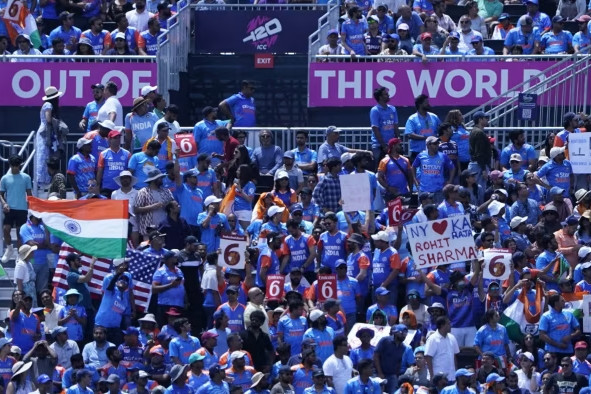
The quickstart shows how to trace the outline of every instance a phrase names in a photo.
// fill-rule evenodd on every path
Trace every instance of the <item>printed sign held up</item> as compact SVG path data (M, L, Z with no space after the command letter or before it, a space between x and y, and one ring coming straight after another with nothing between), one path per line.
M484 258L484 264L482 268L483 272L483 278L501 281L509 278L511 271L511 263L512 255L507 249L486 249L483 254Z
M245 265L245 251L247 246L246 237L238 235L221 235L220 242L220 248L222 252L220 266L235 269L244 269Z
M463 215L444 219L419 223L408 224L405 226L413 257L418 268L424 268L439 265L447 264L472 260L477 258L477 252L474 241L469 215Z
M371 198L369 176L367 173L360 173L358 174L340 175L339 177L341 189L341 194L343 202L343 211L346 212L363 211L371 209Z
M587 174L591 173L591 133L570 133L568 137L568 148L569 160L571 163L574 174Z

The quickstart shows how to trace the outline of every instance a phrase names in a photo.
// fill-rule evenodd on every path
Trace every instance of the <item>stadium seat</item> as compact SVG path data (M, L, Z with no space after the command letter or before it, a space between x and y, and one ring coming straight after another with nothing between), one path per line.
M466 7L465 6L453 5L447 5L445 13L450 16L450 17L454 22L458 23L459 20L461 16L467 13Z
M503 10L504 13L508 13L510 15L520 16L526 14L527 10L525 5L519 4L508 4L504 5Z
M489 47L495 51L495 54L502 54L502 52L504 45L504 40L485 39L484 41L484 45Z

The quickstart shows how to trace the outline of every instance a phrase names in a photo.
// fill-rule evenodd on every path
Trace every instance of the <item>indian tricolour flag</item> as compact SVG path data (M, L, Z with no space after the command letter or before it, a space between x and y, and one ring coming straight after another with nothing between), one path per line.
M41 37L34 17L30 12L25 2L21 0L8 0L2 16L3 21L5 25L13 45L16 45L16 37L21 34L27 34L31 39L34 48L39 48L41 45Z
M98 199L80 200L68 200L48 201L28 196L29 213L42 219L44 226L53 234L82 253L102 258L125 258L128 228L128 202L124 200L102 200Z
M534 304L533 306L527 296L525 291L522 291L515 301L508 307L504 310L499 323L506 327L509 338L514 341L521 343L525 334L531 334L535 336L539 336L539 321L543 312L544 305L543 300L544 294L542 286L539 282L535 290L535 295Z

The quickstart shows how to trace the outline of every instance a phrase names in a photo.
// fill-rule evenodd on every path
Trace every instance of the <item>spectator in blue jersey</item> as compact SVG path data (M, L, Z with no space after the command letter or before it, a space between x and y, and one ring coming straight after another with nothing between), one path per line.
M376 303L368 307L366 312L365 319L368 324L376 310L381 310L386 316L387 324L391 326L395 324L398 320L398 311L396 305L390 303L390 292L387 288L381 287L376 287L374 294L376 301Z
M229 120L228 124L226 126L229 130L233 127L254 127L256 124L256 109L253 95L255 91L255 87L253 82L244 79L241 84L241 91L222 101L218 106L220 110Z
M591 16L587 15L581 15L576 19L577 23L578 21L579 31L574 35L572 43L573 47L575 53L581 53L585 51L588 51L591 44L591 33L588 28L589 24L591 20Z
M61 309L58 315L58 325L63 326L67 328L69 338L76 341L82 341L84 337L86 325L88 321L85 309L81 304L83 296L75 289L69 289L63 297L65 304L63 309ZM23 352L26 352L23 347Z
M103 97L104 87L101 83L97 83L90 86L93 92L93 101L89 102L86 106L83 115L82 119L79 124L80 130L84 132L89 132L94 124L97 120L98 111L104 102Z
M463 56L467 52L459 47L460 41L460 33L456 31L452 31L446 38L442 45L441 49L439 53L441 55L452 55ZM455 61L458 59L450 58L445 61Z
M220 127L225 127L230 121L222 121L217 119L218 115L218 109L210 106L207 106L202 109L203 120L196 123L193 129L193 135L198 148L198 154L206 154L210 156L215 153L223 155L224 151L223 146L223 142L216 138L215 130ZM212 157L212 162L215 167L220 161L220 159L216 157Z
M548 300L549 310L542 315L539 322L540 338L545 344L545 351L556 353L559 360L563 357L570 357L574 352L572 340L576 338L582 333L578 322L571 311L564 310L565 301L561 294L555 294L549 296Z
M434 202L439 203L444 199L442 191L444 185L453 182L455 171L455 167L449 158L445 154L438 151L439 145L439 138L431 136L426 139L427 150L424 151L417 155L412 165L415 180L415 184L420 192L429 192L434 193Z
M421 94L415 98L415 107L418 111L411 115L406 122L404 134L409 140L409 150L411 163L415 159L418 154L426 149L425 140L430 136L435 136L440 122L439 118L434 113L430 112L431 108L428 96Z
M413 55L420 57L422 62L425 63L428 61L427 55L436 55L440 52L438 48L434 45L432 45L432 34L428 32L425 32L420 35L420 42L413 46Z
M446 387L440 392L443 394L449 394L470 392L469 387L470 387L471 377L475 374L469 370L464 368L459 368L455 373L455 384Z
M333 342L335 335L334 330L330 327L327 326L327 320L324 312L318 309L314 309L309 315L310 323L310 327L304 334L303 339L310 338L314 339L316 355L323 364L329 356L334 353Z
M414 355L412 348L404 343L408 330L406 326L402 324L398 324L391 327L389 336L383 337L378 343L374 352L373 359L376 368L377 376L382 379L387 379L386 388L386 393L393 393L398 384L398 376L406 371L408 367L415 363Z
M111 36L115 39L118 33L123 33L127 44L127 48L137 54L137 42L139 34L135 27L130 27L127 19L124 12L115 15L113 19L116 25L116 29L111 32Z
M353 363L354 368L358 369L357 368L360 361L364 359L373 359L374 354L375 350L375 346L371 345L370 341L374 338L375 334L374 330L364 327L357 331L356 336L360 340L361 344L359 347L352 349L350 353L350 357Z
M159 151L160 151L161 145L157 140L152 140L145 145L145 151L134 153L131 157L128 167L129 171L137 178L137 182L134 186L137 190L147 186L147 179L149 178L149 174L158 171L159 160L157 156Z
M358 55L363 56L367 54L367 51L364 38L364 34L368 29L367 21L363 17L362 10L357 6L353 6L348 9L347 14L349 18L341 25L341 43L345 49L345 53L351 55L353 59Z
M412 38L416 40L420 34L424 31L424 24L420 16L407 5L402 5L398 10L399 17L396 22L397 29L401 24L406 24L409 28L409 33Z
M411 187L414 182L412 178L413 174L409 160L402 155L403 151L402 140L396 137L389 140L387 150L388 156L383 158L379 163L377 171L377 179L380 184L385 190L385 201L389 201L400 195L404 196L410 193L409 187Z
M450 276L449 282L450 284L449 290L435 284L426 275L420 274L425 280L426 285L435 295L443 295L452 325L452 333L456 339L459 347L473 347L476 333L473 306L474 298L473 291L475 286L480 279L480 261L472 265L474 270L469 282L467 284L464 274L458 271L454 271Z
M21 348L22 352L28 353L32 349L35 342L37 340L41 337L40 322L36 314L31 313L31 308L33 304L33 298L29 295L24 295L16 304L14 308L10 313L10 330L12 337L12 344Z
M73 187L76 199L80 198L88 192L88 181L95 179L96 165L96 159L91 154L91 146L92 140L81 138L76 143L79 152L74 155L69 159L67 172L69 184Z
M382 38L383 34L378 28L378 23L379 19L376 15L372 15L367 18L368 27L368 31L364 35L364 41L367 53L367 55L377 55L381 52L382 44Z
M171 368L170 373L170 377L171 385L163 392L166 394L180 393L187 394L194 394L195 390L191 387L187 385L187 373L189 369L189 365L181 365L176 365Z
M151 17L148 22L148 29L141 32L138 37L137 42L138 54L142 56L155 56L158 51L159 43L163 41L163 36L167 33L167 29L161 29L161 25L156 17Z
M358 367L359 374L351 379L347 382L344 390L344 394L353 394L361 392L374 393L379 393L383 391L379 381L372 377L374 369L374 362L370 359L364 359L359 362ZM396 386L392 386L394 389Z
M117 32L113 37L113 48L108 49L106 53L107 56L133 56L137 55L136 51L129 48L129 45L126 39L125 33Z
M43 55L71 55L70 51L65 48L65 43L61 37L56 37L51 42L51 47L43 51ZM55 59L47 59L48 62L59 62L72 61L68 59L61 60Z
M147 141L151 138L154 126L158 119L156 115L148 110L149 102L141 96L134 99L132 109L130 113L126 114L124 123L125 131L125 141L124 148L131 152L136 153L142 150Z
M341 302L341 306L346 318L346 322L345 333L348 333L356 322L356 316L359 304L360 306L362 297L358 281L347 274L347 264L345 260L339 259L334 263L337 276L337 292L338 298Z
M147 150L147 145L152 141L157 141L161 144L160 149L157 154L158 156L158 170L165 172L167 164L173 162L176 156L177 146L175 140L171 136L172 130L168 122L161 122L164 118L156 122L154 127L156 131L156 135L147 140L146 144L144 146L143 150Z
M273 136L271 132L267 130L262 130L259 135L260 146L254 149L252 156L253 163L258 167L261 175L274 175L278 168L282 166L283 162L283 153L280 147L275 145L273 140Z
M285 342L291 344L291 355L293 356L299 354L302 348L301 344L304 337L304 334L308 327L306 318L302 316L304 309L304 304L300 301L293 301L289 305L288 313L279 320L278 327L278 342L281 343Z
M81 38L83 37L87 38L91 41L94 51L97 55L102 54L102 55L106 54L107 50L110 49L112 39L111 34L107 30L103 30L103 20L99 17L93 17L89 19L90 29L86 30L81 33Z
M523 16L529 16L533 21L533 26L538 28L542 32L549 31L552 27L552 23L549 16L544 13L539 11L539 0L528 0L525 2L527 9L527 13Z
M307 175L312 172L316 171L317 165L317 152L311 149L307 146L308 140L308 131L304 130L296 130L295 140L296 146L292 151L294 154L294 159L295 163L300 170L302 170L303 174Z
M128 163L131 156L130 152L122 148L121 147L121 132L115 129L110 131L108 134L108 138L109 148L100 152L98 159L97 182L103 195L110 197L113 191L117 190L119 185L115 182L115 178L123 171L127 170Z
M383 157L388 154L388 142L393 138L398 136L398 117L396 109L393 105L388 104L390 97L388 89L384 87L380 87L374 90L373 96L377 103L370 111L370 121L372 130L371 143L372 151L376 166Z
M220 183L218 179L214 170L210 167L211 161L210 157L207 154L203 153L197 156L197 181L198 179L197 186L202 192L204 200L210 196L216 196L216 197L221 195L220 187Z
M520 154L522 159L520 163L521 167L525 170L530 169L534 169L537 163L537 156L534 147L525 142L525 132L521 129L513 130L509 133L509 138L511 143L504 148L501 153L500 164L505 169L509 169L510 157L516 153Z
M486 324L479 328L475 336L474 343L474 349L482 356L487 352L492 352L495 358L503 359L505 356L507 361L511 360L511 352L509 346L510 343L506 328L499 323L500 319L500 315L498 311L492 308L485 311L485 320Z
M67 11L62 11L59 15L58 19L59 19L61 25L52 30L49 36L49 39L52 40L55 38L62 38L64 41L68 50L73 53L76 49L76 46L81 36L82 32L79 28L74 25L74 14Z
M561 15L557 15L552 18L552 28L541 36L540 41L540 46L544 54L558 54L573 53L572 40L572 32L563 30L565 20Z
M169 346L171 361L175 364L180 365L187 364L191 355L201 348L201 344L198 338L190 335L191 329L191 325L187 318L180 318L174 321L174 328L177 332L178 336L172 339ZM207 336L214 336L218 334L209 333ZM205 341L208 338L201 338Z
M198 216L197 223L201 227L201 242L207 245L207 252L209 253L213 252L219 248L220 238L222 231L231 231L225 214L219 212L219 207L221 199L211 195L204 199L205 212L201 212Z
M503 55L507 55L511 53L514 46L518 46L522 48L522 52L524 55L540 53L540 29L534 26L534 21L531 16L525 15L520 17L515 28L511 29L505 38L503 51Z
M461 186L450 184L444 186L442 191L444 199L438 206L439 216L440 219L450 217L461 215L464 215L464 208L462 204L458 201L459 197L458 194Z
M379 4L376 9L376 14L378 18L378 27L380 31L386 34L393 34L395 31L394 25L394 21L393 17L388 14L388 4Z
M484 56L484 55L489 56L496 55L493 49L484 45L482 36L476 35L470 41L473 47L473 49L469 51L467 55L471 55ZM471 59L471 61L476 61L480 62L487 61L494 61L494 59L485 59L479 58L477 59Z
M556 187L563 189L563 197L569 197L574 191L574 175L570 161L566 160L565 151L565 147L553 147L550 151L550 161L542 166L535 174L535 178L542 186L547 188ZM545 177L545 182L541 179Z
M180 204L180 216L187 221L191 229L193 235L198 236L201 232L197 222L198 215L203 211L203 192L198 188L197 171L196 169L192 169L183 174L182 179L180 175L177 178L177 189L174 195Z
M171 307L176 307L182 310L185 307L184 298L185 291L184 286L184 276L181 270L177 266L177 257L174 252L168 251L162 257L163 265L154 272L152 280L152 293L158 295L158 315L163 317L165 312Z

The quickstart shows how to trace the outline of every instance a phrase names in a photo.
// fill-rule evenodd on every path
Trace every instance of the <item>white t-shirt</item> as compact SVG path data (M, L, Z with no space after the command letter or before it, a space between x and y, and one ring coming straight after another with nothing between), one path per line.
M459 353L459 347L457 341L453 335L449 332L445 338L437 330L433 334L428 337L425 346L425 356L432 356L433 372L435 374L443 372L447 375L449 381L455 381L455 359L454 355Z
M115 125L121 127L124 123L123 111L122 106L118 99L114 96L112 96L107 99L99 110L97 116L97 121L101 122L109 118L109 113L116 112L116 118L114 122Z
M129 212L133 213L133 209L135 206L135 202L138 194L138 190L133 188L127 193L123 192L120 188L112 192L111 199L114 200L128 200L129 206Z
M148 29L148 23L149 19L155 15L145 10L141 13L139 13L134 9L129 11L125 14L128 21L129 27L134 27L140 33Z
M13 280L16 285L17 283L17 279L22 279L24 284L30 281L30 278L28 266L29 263L25 263L27 262L21 260L17 260L14 271L14 276Z
M206 263L205 268L201 282L201 290L209 290L218 291L217 268L217 267Z
M539 391L531 391L531 384L532 380L535 380L535 382L540 382L541 378L541 377L540 373L536 372L532 374L532 378L528 379L523 370L519 369L519 370L515 371L518 377L518 387L522 389L525 389L529 391L533 394L537 394L541 392Z
M166 121L164 117L160 119L154 124L153 129L152 137L156 137L157 135L157 128L160 123L166 122L169 126L170 128L169 133L169 137L173 138L175 134L176 134L181 131L179 123L177 121L171 122Z
M343 394L348 380L352 378L353 365L351 359L345 354L342 359L337 358L333 353L323 364L323 370L326 376L332 377L334 387L337 394Z

